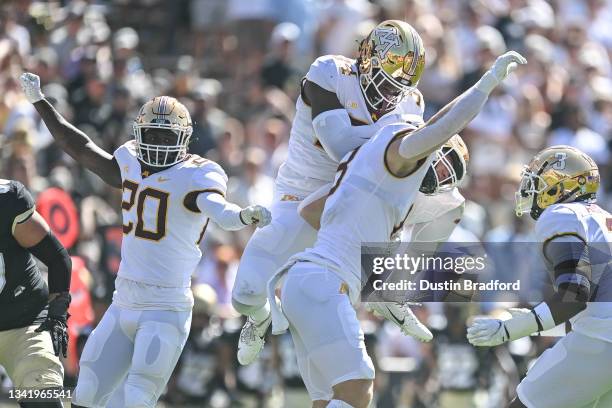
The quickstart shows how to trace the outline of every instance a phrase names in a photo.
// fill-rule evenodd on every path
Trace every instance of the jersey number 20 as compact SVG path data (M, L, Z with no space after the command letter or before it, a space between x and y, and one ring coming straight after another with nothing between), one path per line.
M146 187L137 194L138 190L139 184L125 179L122 185L123 191L129 190L129 201L122 201L122 209L126 211L130 211L136 202L136 208L137 220L134 234L136 237L156 241L161 240L166 234L166 224L169 193L149 187ZM145 203L152 200L158 201L156 217L156 224L153 228L145 226L144 215ZM133 221L123 225L123 233L127 235L134 229Z

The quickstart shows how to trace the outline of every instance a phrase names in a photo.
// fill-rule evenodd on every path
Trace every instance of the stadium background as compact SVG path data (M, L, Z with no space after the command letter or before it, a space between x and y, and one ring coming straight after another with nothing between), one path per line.
M191 151L218 161L230 176L228 197L240 205L271 204L274 174L284 158L300 79L316 56L327 54L355 56L358 41L378 22L390 18L404 19L418 30L427 46L427 66L419 87L425 97L428 117L479 78L496 56L511 48L525 54L530 63L492 95L482 112L462 134L471 149L470 178L461 191L471 201L453 239L460 241L486 240L511 243L530 240L531 221L514 218L513 199L521 166L539 149L550 144L571 144L589 153L599 163L603 181L600 200L608 210L611 199L610 154L612 131L612 87L610 59L612 52L612 2L604 0L369 0L113 0L67 1L4 0L0 2L0 177L22 181L38 198L38 209L44 212L74 257L71 356L66 362L66 385L74 385L76 353L110 302L120 253L120 195L56 148L50 135L19 89L17 78L25 70L41 75L44 93L65 116L87 133L104 149L112 151L131 137L131 122L141 104L152 95L171 94L187 105L194 121ZM251 230L230 233L211 226L203 243L204 256L194 276L196 303L190 339L160 405L172 407L296 407L307 406L289 336L270 339L259 361L248 367L239 367L234 356L241 321L231 309L230 293L240 256ZM475 350L465 341L465 322L467 315L492 310L494 305L475 306L431 305L416 312L436 333L432 344L421 344L362 312L368 347L377 364L376 399L377 407L503 407L529 363L556 339L550 337L525 339L491 350ZM528 260L523 254L513 254L509 244L509 261ZM11 383L0 375L4 399Z

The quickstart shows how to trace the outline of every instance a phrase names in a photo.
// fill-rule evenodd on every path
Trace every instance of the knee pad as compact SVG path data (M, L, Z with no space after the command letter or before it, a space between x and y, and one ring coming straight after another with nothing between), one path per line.
M270 276L275 272L279 266L272 262L266 262L260 261L255 265L245 266L239 269L232 291L232 299L240 304L249 305L260 305L264 303L267 296L267 292L266 283Z
M157 386L152 382L147 381L147 379L141 377L137 379L128 379L125 385L124 408L155 408L158 396L157 391Z
M251 316L260 310L261 308L266 306L266 302L265 300L261 303L255 305L251 305L240 302L233 297L232 298L232 305L235 310L241 314L247 316Z
M344 401L335 399L333 399L328 403L327 408L354 408L353 406L349 404Z
M186 336L181 333L178 328L171 324L165 323L157 322L153 324L141 327L140 332L136 337L131 367L129 371L129 376L136 375L142 375L146 377L157 378L161 378L169 375L173 370L184 343Z
M96 404L96 396L99 385L99 382L94 372L86 366L81 366L77 383L77 385L72 396L72 403L76 404L80 406L93 407L101 406L100 404Z

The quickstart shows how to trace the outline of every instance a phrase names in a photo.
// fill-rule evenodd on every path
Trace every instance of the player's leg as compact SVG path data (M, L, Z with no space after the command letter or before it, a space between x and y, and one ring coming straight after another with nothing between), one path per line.
M242 255L232 294L232 304L238 312L249 317L241 333L239 342L238 359L241 364L248 364L254 361L264 344L263 338L270 323L270 314L266 291L266 284L270 277L282 266L286 263L290 256L305 249L313 244L316 238L316 231L299 216L297 209L299 202L295 201L278 201L271 207L272 221L267 227L256 230L249 241Z
M307 391L312 402L312 408L326 408L332 396L332 390L329 384L325 383L323 375L319 373L316 367L309 365L308 360L307 350L295 328L290 325L290 331L294 345L299 371Z
M121 382L125 376L129 367L133 351L133 340L137 323L136 318L138 312L121 308L112 303L98 325L88 338L81 355L79 376L72 400L74 404L91 408L104 407L115 389Z
M63 385L63 367L59 359L54 353L51 338L48 332L36 333L37 326L30 326L1 332L0 339L4 345L0 360L0 364L4 366L16 389L38 389L50 392L55 389L60 389ZM35 401L20 400L19 405L24 408L34 407L47 408L54 408L63 407L59 398L46 398L42 403L39 398Z
M312 382L319 384L319 389L325 389L326 398L330 397L329 389L332 389L330 404L347 404L355 408L367 407L371 399L371 389L374 376L374 368L371 360L366 351L363 335L355 311L350 302L348 295L342 292L342 281L334 274L317 265L301 262L292 267L288 273L282 292L283 311L301 340L305 349L306 358L300 365L300 371L307 374Z
M563 338L553 347L542 354L517 388L518 399L527 407L548 408L569 408L582 407L593 402L612 388L612 367L609 363L612 359L612 343L588 337L576 332L571 332Z
M134 351L131 364L125 385L125 408L146 407L155 407L156 403L164 389L175 367L188 336L191 322L191 311L178 311L153 310L140 312L137 331L134 341Z

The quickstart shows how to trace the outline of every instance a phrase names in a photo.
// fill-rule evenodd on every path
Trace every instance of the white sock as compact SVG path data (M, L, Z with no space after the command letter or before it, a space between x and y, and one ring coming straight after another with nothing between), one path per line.
M268 303L266 301L265 305L258 309L252 314L250 316L255 323L258 324L262 323L263 321L267 319L270 314L270 307Z
M353 406L349 404L344 401L335 399L333 399L328 403L327 408L354 408Z

